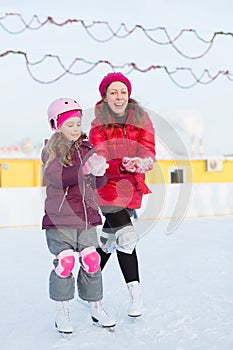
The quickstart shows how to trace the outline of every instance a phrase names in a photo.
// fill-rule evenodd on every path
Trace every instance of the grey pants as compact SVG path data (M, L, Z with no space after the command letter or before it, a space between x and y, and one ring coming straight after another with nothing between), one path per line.
M46 238L49 251L56 256L61 252L68 249L71 249L75 252L81 252L83 249L91 246L98 247L97 233L95 226L87 231L70 228L64 228L46 229ZM103 297L102 276L101 269L94 273L90 274L80 266L78 271L77 282L78 294L81 299L88 301L97 301L102 299ZM49 294L51 299L58 301L63 301L73 299L75 292L75 279L72 272L69 276L65 278L58 276L52 269L49 279ZM55 267L57 264L57 259L55 258L53 262Z

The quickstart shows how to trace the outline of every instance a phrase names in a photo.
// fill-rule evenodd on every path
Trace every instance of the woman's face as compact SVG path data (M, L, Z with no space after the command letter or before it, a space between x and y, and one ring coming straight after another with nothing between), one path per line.
M110 84L107 89L106 94L104 101L107 102L110 108L113 112L119 116L123 116L127 107L128 103L128 90L125 84L121 82L117 81Z
M75 116L68 119L59 127L58 131L62 133L69 141L77 141L81 135L82 130L81 125L81 119L78 117Z

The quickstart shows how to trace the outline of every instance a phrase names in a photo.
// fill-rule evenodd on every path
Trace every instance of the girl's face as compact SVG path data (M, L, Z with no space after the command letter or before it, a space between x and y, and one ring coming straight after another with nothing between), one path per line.
M107 102L110 108L113 112L119 116L123 116L127 107L128 103L128 90L125 84L121 82L117 81L110 84L107 89L106 94L104 101Z
M82 130L81 127L81 119L78 117L75 116L68 119L59 127L58 132L60 132L70 141L77 141L81 135Z

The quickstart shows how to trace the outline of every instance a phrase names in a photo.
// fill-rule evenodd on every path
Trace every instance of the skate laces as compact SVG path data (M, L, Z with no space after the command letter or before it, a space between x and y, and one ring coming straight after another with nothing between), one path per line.
M61 302L60 307L60 311L64 317L68 322L69 324L71 320L70 312L70 309L68 303L69 302L63 301L65 302Z
M98 301L97 303L96 301L96 307L99 313L103 315L108 316L108 314L104 307L103 303L102 301Z
M109 315L105 309L102 301L97 301L95 302L90 302L91 310L91 316L94 322L98 322L102 327L112 327L116 324L114 319Z

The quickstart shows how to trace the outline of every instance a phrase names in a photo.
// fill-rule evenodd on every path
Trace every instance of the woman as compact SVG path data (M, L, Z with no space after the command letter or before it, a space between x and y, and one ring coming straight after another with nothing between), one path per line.
M101 269L103 269L112 253L116 251L120 267L130 294L130 301L128 315L132 317L137 317L141 315L141 299L139 271L136 246L139 237L135 231L131 219L134 210L141 207L143 195L151 192L145 183L145 173L152 170L155 157L155 135L152 123L148 115L131 96L132 87L128 78L121 73L110 73L104 77L99 86L99 91L102 99L95 105L95 117L91 125L89 139L98 155L104 156L110 167L106 170L107 182L102 188L96 190L96 199L104 216L105 220L100 238L101 248L97 249L101 257Z

